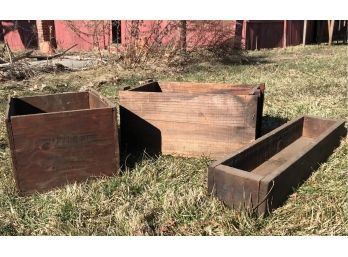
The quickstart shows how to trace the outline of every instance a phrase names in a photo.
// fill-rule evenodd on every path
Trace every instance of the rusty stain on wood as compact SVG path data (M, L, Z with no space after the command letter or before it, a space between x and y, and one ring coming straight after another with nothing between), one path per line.
M151 82L132 89L119 92L120 103L121 135L122 143L127 150L134 149L141 151L188 156L200 156L205 155L215 159L220 158L231 151L235 150L252 141L260 134L264 89L264 84L256 86L213 83Z
M96 91L91 90L86 92L70 93L24 97L9 98L9 103L6 121L15 178L20 194L24 195L36 192L43 192L68 183L83 181L89 178L100 176L110 176L118 172L119 164L119 149L115 106L106 99L99 95Z
M344 121L319 118L307 116L303 116L293 121L289 122L265 135L231 155L212 164L208 169L208 189L210 193L220 199L228 206L235 208L246 208L256 212L262 216L283 203L291 192L305 180L309 177L312 171L319 167L320 163L324 162L333 151L340 143L341 138L346 136L347 132Z

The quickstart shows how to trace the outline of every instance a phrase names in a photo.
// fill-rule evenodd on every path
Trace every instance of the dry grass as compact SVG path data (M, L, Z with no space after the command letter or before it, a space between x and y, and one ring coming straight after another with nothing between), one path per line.
M348 206L347 202L348 190L347 180L348 162L347 154L348 140L344 139L337 150L284 204L265 219L260 219L228 209L221 203L207 194L207 177L206 170L211 160L204 158L176 158L169 156L160 156L156 159L144 158L131 169L126 169L122 176L102 179L68 186L45 194L23 197L17 195L11 170L10 155L4 123L4 116L7 94L23 95L76 90L85 85L93 86L113 101L118 101L115 97L119 86L133 84L150 77L161 79L183 81L211 81L243 83L266 82L266 89L263 132L266 132L299 115L307 114L348 120L347 95L347 67L348 55L346 46L310 46L293 48L252 52L247 55L250 63L243 65L234 65L201 63L189 66L183 73L172 70L120 70L117 66L103 67L81 72L46 74L20 82L7 82L0 85L1 126L0 131L0 235L7 235L261 235L348 235Z

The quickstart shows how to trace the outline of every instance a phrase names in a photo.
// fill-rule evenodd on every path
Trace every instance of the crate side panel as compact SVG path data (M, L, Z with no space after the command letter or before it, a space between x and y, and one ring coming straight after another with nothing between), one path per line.
M251 94L251 90L258 87L251 85L239 85L220 83L215 83L183 82L160 82L160 86L162 90L162 92L167 93L169 92L174 93L212 93L228 93L236 95L246 95Z
M174 93L143 93L124 92L120 94L120 105L146 120L171 121L181 123L195 123L203 125L210 124L232 126L246 126L246 121L250 119L256 120L256 113L252 114L246 110L248 104L252 102L257 102L257 97L248 95L242 96L238 96L219 94L196 94Z
M257 110L256 127L256 138L258 138L261 136L262 130L262 120L263 112L264 98L265 84L263 84L259 86L260 89L258 93L259 96L257 102Z
M160 128L158 128L153 125L148 121L143 119L127 109L121 106L120 107L120 123L121 143L121 147L123 150L123 154L127 154L133 152L143 152L144 150L148 153L155 154L160 154L162 150L161 133Z
M223 164L243 170L251 171L264 162L283 149L302 136L303 119L299 119L294 122L289 123L282 127L282 129L270 132L261 139L239 153L226 160L223 161Z
M330 126L334 125L336 121L335 120L323 119L311 117L305 117L304 119L303 136L312 138L316 138L317 137L326 130L330 128Z
M146 93L120 92L121 128L122 140L130 148L151 148L157 150L152 152L161 152L167 154L175 154L187 156L197 156L206 155L216 158L220 158L248 143L255 139L257 96L251 95L239 96L208 94L204 95L173 93L168 94L164 93Z
M115 136L115 130L114 111L112 108L102 109L59 113L30 116L13 117L11 120L14 148L14 153L16 161L16 167L15 171L21 193L29 193L35 191L45 191L51 188L65 184L68 182L80 181L90 177L102 175L111 175L117 172L119 162L118 151L118 140Z
M222 165L220 165L213 168L213 175L209 178L212 179L213 177L213 182L207 182L210 184L210 188L214 188L214 192L216 197L224 202L228 206L232 208L239 209L251 209L257 206L259 202L259 185L261 178L260 176L252 174L244 174L247 172L242 171Z
M217 126L212 123L212 125L206 125L202 126L198 124L185 123L181 124L173 122L159 121L153 121L149 120L150 124L157 128L161 131L162 153L165 154L172 154L188 156L199 156L204 155L216 159L224 157L225 155L238 149L244 145L253 141L254 135L254 131L252 128L231 126Z
M150 92L161 92L161 89L158 83L158 82L153 81L155 82L150 82L136 87L131 89L129 89L129 91L133 91Z
M89 108L93 109L94 108L101 108L108 107L108 104L103 101L103 99L101 99L99 95L93 93L89 93Z
M18 179L16 169L17 165L16 164L16 160L14 144L12 129L11 123L9 118L6 118L6 127L8 139L11 154L11 158L12 168L14 172L15 181L16 183L17 189L19 189Z
M14 100L15 115L20 115L40 113L56 112L65 111L84 109L89 109L88 92L80 92L78 93L66 93L53 95L37 96L17 98L12 99Z

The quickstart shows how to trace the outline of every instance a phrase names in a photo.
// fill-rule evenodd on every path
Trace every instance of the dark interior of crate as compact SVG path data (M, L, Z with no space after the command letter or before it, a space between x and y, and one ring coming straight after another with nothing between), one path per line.
M50 95L35 96L25 97L11 98L10 105L9 114L10 116L34 114L54 112L68 111L86 109L100 108L109 106L105 102L96 95L90 92L79 92L75 93L66 93Z
M131 91L148 92L178 93L228 93L238 95L244 95L253 94L253 89L257 88L257 86L245 85L237 85L217 83L201 83L179 82L151 82L135 88L129 90Z
M324 133L336 122L331 120L325 120L307 117L305 117L278 131L274 134L264 140L258 142L247 149L236 155L232 158L222 163L222 164L245 171L263 175L269 174L271 172L276 168L285 163L290 159L298 155L301 150L309 146L314 144L316 139L323 133Z

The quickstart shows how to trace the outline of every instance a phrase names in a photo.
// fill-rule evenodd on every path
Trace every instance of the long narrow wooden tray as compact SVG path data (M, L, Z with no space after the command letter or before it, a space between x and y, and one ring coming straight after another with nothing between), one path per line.
M339 144L342 137L346 136L347 132L344 120L333 120L314 117L304 116L285 124L260 138L253 143L246 146L224 159L215 162L208 169L208 191L220 199L228 206L235 208L244 208L252 210L262 215L281 205L290 193L305 180L309 177L312 171L319 167L320 163L326 160L333 151Z

